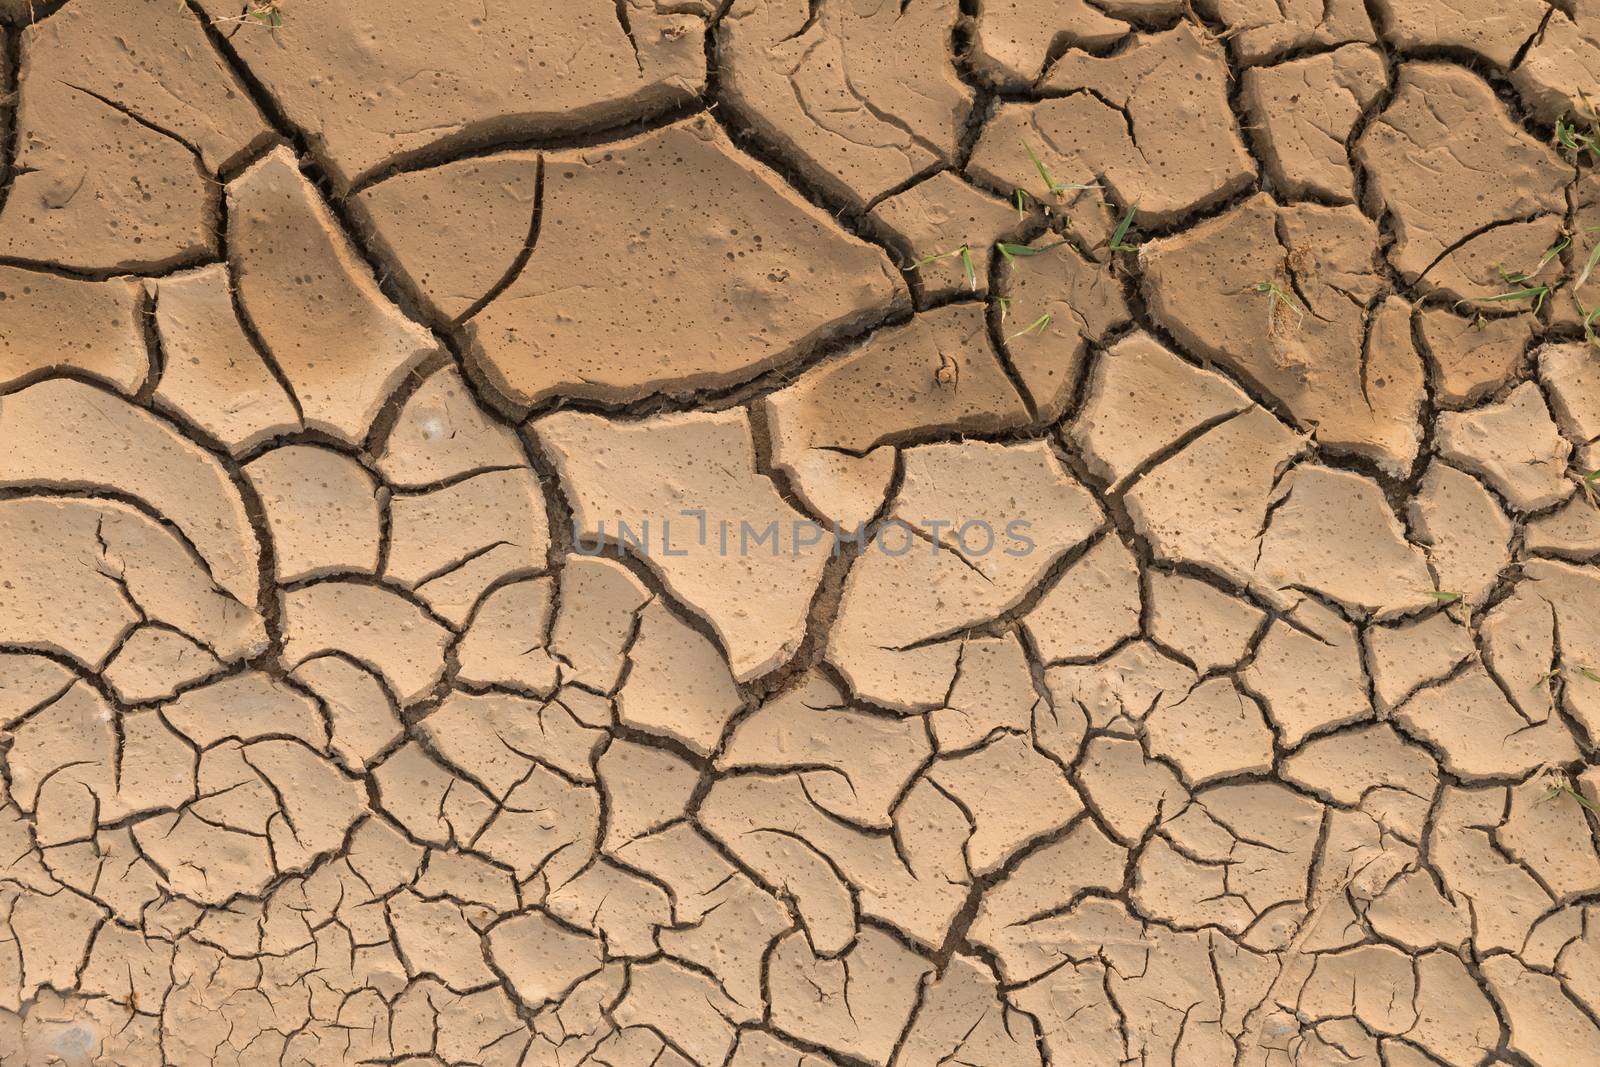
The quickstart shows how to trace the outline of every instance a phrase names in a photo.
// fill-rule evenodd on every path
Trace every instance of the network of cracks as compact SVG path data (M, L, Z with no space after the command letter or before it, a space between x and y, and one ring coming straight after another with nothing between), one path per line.
M0 801L0 1063L25 1065L531 1067L1567 1067L1600 1061L1600 770L1600 348L1595 347L1600 9L1592 0L564 0L451 4L365 0L0 0Z

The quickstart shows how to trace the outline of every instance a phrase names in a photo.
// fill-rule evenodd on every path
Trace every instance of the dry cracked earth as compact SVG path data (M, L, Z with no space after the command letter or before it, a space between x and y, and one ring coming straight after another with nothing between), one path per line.
M0 1064L627 1067L1584 1067L1600 1062L1600 563L1600 352L1584 338L1600 193L1587 110L1600 66L1597 0L549 0L545 2L4 0L0 235ZM1026 534L990 551L974 521ZM775 535L729 547L726 529ZM835 542L811 522L866 532Z

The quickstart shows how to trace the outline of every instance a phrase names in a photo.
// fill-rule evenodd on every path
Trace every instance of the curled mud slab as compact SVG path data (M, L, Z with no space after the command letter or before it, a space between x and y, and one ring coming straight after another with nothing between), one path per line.
M1599 7L1537 0L553 0L433 5L414 0L0 0L0 1064L40 1067L1574 1067L1600 1061L1600 353L1589 308L1600 303Z

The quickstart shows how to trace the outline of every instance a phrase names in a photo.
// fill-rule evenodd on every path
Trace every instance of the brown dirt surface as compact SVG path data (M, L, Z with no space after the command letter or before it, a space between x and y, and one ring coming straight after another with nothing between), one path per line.
M1587 1067L1600 1059L1600 2L1589 0L893 0L0 0L0 1067Z

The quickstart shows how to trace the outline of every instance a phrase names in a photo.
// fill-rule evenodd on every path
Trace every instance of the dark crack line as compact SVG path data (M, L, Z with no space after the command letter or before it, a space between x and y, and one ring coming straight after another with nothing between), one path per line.
M509 288L523 273L537 245L542 225L546 174L545 157L541 154L537 160L534 199L527 236L517 255L499 279L476 301L453 320L454 324L460 325L469 321Z
M22 34L18 29L0 26L0 81L0 218L4 218L4 211L17 176L16 160L18 149L20 102L20 81L23 63Z
M203 155L198 146L171 130L142 116L131 108L90 89L68 82L61 82L61 84L93 99L133 121L139 125L175 142L189 151L196 159L201 161L202 173L210 184L216 184L204 167Z
M644 75L644 67L637 40L632 27L627 8L629 0L615 0L614 8L617 21L630 46L637 69L640 75Z
M1417 275L1413 285L1421 284L1431 271L1444 260L1477 238L1498 229L1510 226L1529 224L1544 218L1557 216L1558 212L1541 210L1523 217L1495 220L1478 227L1454 241L1442 251Z

